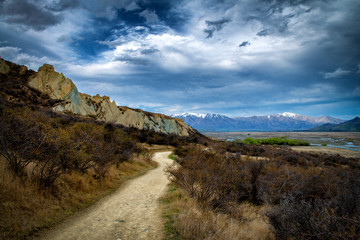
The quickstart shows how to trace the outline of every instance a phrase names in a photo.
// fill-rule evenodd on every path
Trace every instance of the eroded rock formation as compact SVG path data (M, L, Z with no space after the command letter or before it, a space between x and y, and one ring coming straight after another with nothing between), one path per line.
M195 130L186 124L180 119L174 118L161 114L151 113L136 109L132 109L127 107L120 107L116 105L115 101L111 101L109 97L100 95L92 96L86 94L80 93L71 79L67 78L61 73L56 72L53 66L45 64L30 78L29 86L48 94L52 99L59 99L64 100L53 108L53 110L59 112L69 112L85 116L91 116L98 120L103 121L121 124L127 127L134 127L139 129L152 130L163 133L169 134L173 134L181 136L188 136L196 132Z

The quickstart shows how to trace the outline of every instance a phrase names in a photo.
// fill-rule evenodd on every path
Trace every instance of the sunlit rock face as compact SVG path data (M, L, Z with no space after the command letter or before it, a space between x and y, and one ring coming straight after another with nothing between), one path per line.
M53 99L60 99L64 101L57 105L52 110L59 112L69 112L85 116L91 116L98 120L103 121L121 124L127 127L134 127L139 129L152 130L163 133L169 134L173 134L181 136L188 136L196 132L195 130L186 124L180 119L174 118L160 114L146 112L141 110L133 109L126 107L120 107L116 105L115 101L111 101L109 97L100 95L92 96L86 94L80 93L71 79L67 78L61 73L56 72L53 66L46 64L45 63L31 79L30 77L29 86L48 94Z
M77 114L84 115L96 115L95 109L92 105L88 104L82 99L80 94L77 88L71 79L67 78L62 74L55 71L53 66L44 64L33 77L29 81L29 86L48 94L51 98L64 100L64 102L54 107L54 111L61 112L68 111Z
M5 74L9 73L10 71L10 67L6 64L5 60L1 59L0 60L0 73Z

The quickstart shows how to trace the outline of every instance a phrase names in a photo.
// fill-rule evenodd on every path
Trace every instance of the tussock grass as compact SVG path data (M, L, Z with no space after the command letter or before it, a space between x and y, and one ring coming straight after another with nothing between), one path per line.
M262 216L265 207L261 207L246 203L238 205L233 210L237 212L237 218L233 218L228 215L213 211L207 208L201 208L194 199L190 198L182 191L170 183L168 192L161 200L163 207L163 216L165 220L165 231L166 239L171 240L190 239L188 240L203 239L217 239L221 240L240 239L276 239L270 230L269 226L264 220ZM239 213L241 216L239 219Z
M167 157L170 159L175 161L176 159L175 155L173 154L171 154Z
M90 169L84 174L74 171L61 175L51 188L41 188L30 179L23 180L10 173L6 167L4 160L0 158L0 239L28 239L36 237L41 231L51 227L78 211L87 207L106 195L114 191L123 183L129 179L142 174L156 166L156 163L150 160L148 156L140 155L132 160L116 165L111 166L107 172L104 178L97 178L94 170Z
M165 151L171 151L175 150L175 147L169 145L165 145L151 144L152 145L144 143L142 145L143 148L152 153L160 152Z

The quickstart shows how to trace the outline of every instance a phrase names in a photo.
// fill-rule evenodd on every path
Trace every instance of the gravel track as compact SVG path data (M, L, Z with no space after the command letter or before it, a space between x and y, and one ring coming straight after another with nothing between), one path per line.
M158 162L159 166L155 169L150 171L144 175L129 181L113 194L101 200L93 206L76 215L45 235L42 239L47 240L73 240L77 239L88 240L96 239L113 240L163 239L163 225L160 207L158 199L164 192L169 182L163 170L166 165L173 161L167 158L170 152L161 152L155 154L153 160Z

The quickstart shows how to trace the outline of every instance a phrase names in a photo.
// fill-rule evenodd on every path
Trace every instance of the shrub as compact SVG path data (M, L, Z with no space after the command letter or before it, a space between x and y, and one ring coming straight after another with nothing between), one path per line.
M285 137L278 138L274 137L275 138L256 139L250 138L245 138L243 141L244 144L253 144L257 145L261 144L266 145L271 145L275 146L279 145L298 146L309 146L310 144L309 142L301 140L289 139L288 139Z
M181 188L198 202L204 209L208 208L231 216L233 207L243 202L249 202L255 205L260 205L264 203L268 206L266 217L271 225L276 236L281 239L357 239L360 228L360 172L358 162L338 156L332 156L321 154L301 153L277 147L263 147L261 152L258 146L248 146L217 142L210 147L204 148L198 145L190 145L177 148L174 153L178 154L176 158L181 167L173 165L166 170L175 185ZM240 153L244 151L251 152L268 157L265 161L252 157L243 157ZM233 153L228 152L227 149L231 149Z

